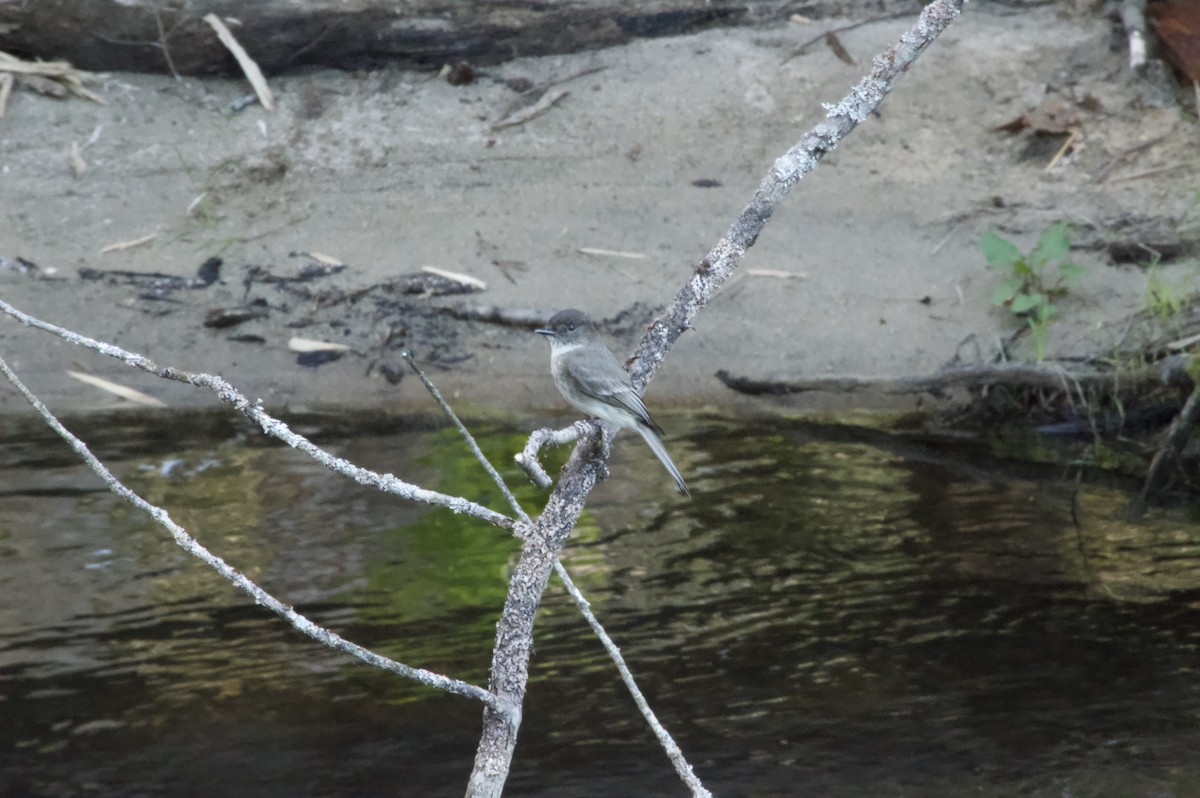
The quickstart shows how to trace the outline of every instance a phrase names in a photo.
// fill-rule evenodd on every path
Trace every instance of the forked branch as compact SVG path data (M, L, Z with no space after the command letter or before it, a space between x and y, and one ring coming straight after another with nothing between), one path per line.
M896 80L958 15L965 0L933 0L922 12L915 26L892 47L874 60L874 68L840 103L827 107L827 117L775 162L750 202L727 232L704 258L664 312L655 320L635 350L631 372L635 389L643 390L672 346L735 270L791 187L876 109ZM523 704L534 618L550 572L599 474L604 470L612 432L607 431L596 447L586 438L575 449L544 512L531 529L510 583L510 590L499 624L489 689L499 694L507 706ZM504 718L489 709L484 712L484 728L467 796L498 798L503 790L519 727L519 716Z

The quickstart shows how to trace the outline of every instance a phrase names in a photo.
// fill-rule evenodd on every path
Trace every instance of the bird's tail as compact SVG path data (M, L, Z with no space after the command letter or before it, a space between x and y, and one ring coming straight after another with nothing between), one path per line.
M661 440L654 430L645 424L638 424L636 429L676 482L681 493L686 496L690 496L690 492L680 473L667 452Z

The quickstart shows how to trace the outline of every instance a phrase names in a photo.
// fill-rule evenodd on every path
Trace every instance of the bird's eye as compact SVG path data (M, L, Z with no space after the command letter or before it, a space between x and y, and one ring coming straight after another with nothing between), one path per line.
M577 328L575 324L569 324L568 327L568 331L573 331Z

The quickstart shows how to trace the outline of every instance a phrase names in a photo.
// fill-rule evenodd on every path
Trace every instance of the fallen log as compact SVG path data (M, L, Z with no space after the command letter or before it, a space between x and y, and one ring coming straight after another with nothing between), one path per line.
M169 72L181 74L235 74L237 63L202 19L210 12L220 17L263 71L272 74L303 66L317 65L351 70L388 64L417 69L433 69L461 61L487 65L518 57L596 49L644 37L684 34L715 25L749 24L785 18L794 5L780 0L765 0L752 4L722 0L578 0L558 2L454 2L446 0L415 0L401 4L371 0L347 4L339 0L242 0L134 2L127 0L40 0L34 3L0 2L0 49L25 57L67 60L80 69ZM805 6L810 18L854 3L824 0Z
M1068 369L1060 365L1013 363L948 367L930 374L894 377L865 375L820 375L787 379L760 379L733 375L723 369L715 374L731 390L751 395L784 395L811 392L845 393L859 391L869 391L884 394L941 394L953 388L972 388L990 385L1045 388L1071 391L1074 385L1089 385L1119 380L1128 387L1142 381L1161 382L1162 377L1158 369L1147 367L1118 376L1111 371L1095 369Z

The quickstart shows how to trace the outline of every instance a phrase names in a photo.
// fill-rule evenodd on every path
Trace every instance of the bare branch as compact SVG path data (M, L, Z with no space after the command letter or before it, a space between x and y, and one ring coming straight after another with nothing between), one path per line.
M715 375L732 390L751 395L783 395L817 391L832 392L848 392L867 390L888 394L938 393L956 387L973 387L987 385L1031 386L1068 390L1067 379L1089 383L1113 381L1113 373L1094 370L1070 371L1060 365L988 364L973 366L950 367L931 374L894 377L867 375L820 375L795 379L768 380L737 376L721 369ZM1157 379L1156 375L1147 370L1148 378Z
M632 698L682 779L697 797L706 798L712 795L703 786L677 744L656 717L638 686L619 649L590 609L590 604L577 587L562 563L556 560L553 567L570 596L614 663ZM409 353L405 352L403 356L466 440L476 457L509 501L514 512L526 526L533 523L509 489L496 469L490 464L470 432L457 416L430 379L416 364ZM538 430L553 435L567 433L563 437L574 441L586 428L587 422L581 421L558 433L548 430ZM529 459L545 477L545 473L536 461L536 449ZM518 525L518 536L522 528Z
M732 274L792 185L816 166L817 162L874 110L891 89L893 83L958 15L965 0L934 0L923 10L916 25L892 48L875 59L873 72L861 81L841 103L828 108L827 118L777 160L747 207L699 265L663 314L654 322L635 350L632 375L635 388L642 391L675 341ZM534 620L550 571L606 461L614 431L603 423L604 434L597 439L580 439L542 515L524 539L523 549L511 579L509 592L499 624L489 688L507 706L523 705ZM498 798L502 791L520 727L520 715L504 716L485 708L484 727L467 793L482 798Z
M45 421L87 464L106 484L112 492L144 512L167 531L181 548L207 564L223 577L263 606L285 619L293 628L327 646L341 651L372 665L443 691L479 700L496 712L507 715L507 711L493 695L480 687L430 671L412 667L375 653L349 641L318 625L275 598L219 557L209 551L173 521L165 510L148 502L121 482L88 448L83 442L67 429L23 383L0 357L0 371Z
M582 436L588 434L586 426L588 422L581 420L561 430L553 430L546 428L535 430L530 436L523 450L514 456L514 460L528 475L533 483L544 490L552 486L553 481L540 463L538 455L542 446L547 444L557 446L577 440Z
M527 684L529 659L532 648L532 632L537 611L554 563L582 510L587 496L599 475L598 457L593 456L593 445L605 449L604 440L591 437L572 452L557 489L552 493L545 509L523 540L522 551L510 578L509 590L497 627L497 637L488 689L499 698L502 706L522 707ZM517 740L521 716L516 712L506 716L488 707L484 712L482 733L466 795L476 798L497 798L501 795Z
M851 131L868 118L892 89L895 81L914 63L917 58L958 15L965 0L935 0L924 7L915 26L891 48L875 58L873 71L861 80L842 101L835 105L826 105L827 117L777 160L742 213L696 268L691 278L678 292L670 305L655 321L634 352L634 364L631 370L634 386L640 390L647 384L670 348L733 273L791 187L806 174Z
M1167 467L1177 463L1179 455L1187 441L1200 416L1200 385L1196 385L1183 407L1170 426L1163 446L1155 455L1150 465L1138 503L1144 506L1161 489Z
M310 456L330 469L357 482L411 501L447 508L456 513L463 513L511 531L515 522L508 517L468 500L421 488L403 481L390 474L381 475L329 454L303 436L294 432L283 422L267 414L258 402L251 402L223 378L213 375L186 372L172 367L161 367L146 357L78 334L27 315L0 299L0 310L28 326L52 333L70 342L120 360L129 365L160 377L207 388L259 426L267 434Z
M410 352L405 351L400 354L409 364L435 400L451 420L466 441L472 452L491 477L506 499L516 515L527 525L532 523L501 476L487 459L469 431L450 407L434 384L415 362Z
M703 785L684 756L678 745L658 720L637 684L620 651L591 611L589 603L572 581L561 562L556 562L554 568L570 595L612 659L635 704L646 720L683 781L697 798L711 798L711 794Z

